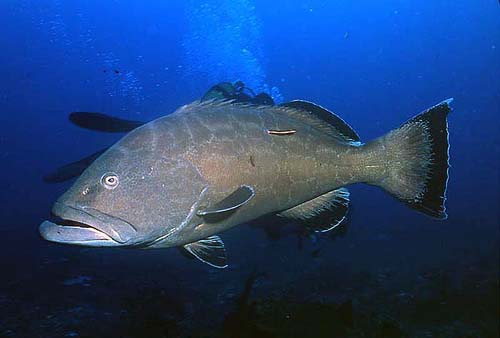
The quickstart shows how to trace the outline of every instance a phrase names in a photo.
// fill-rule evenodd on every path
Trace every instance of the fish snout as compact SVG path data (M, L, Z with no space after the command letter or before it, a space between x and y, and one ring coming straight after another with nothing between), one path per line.
M94 246L126 246L134 242L137 236L137 230L132 224L118 217L113 216L96 209L84 206L75 206L57 201L53 206L52 213L58 220L55 222L46 221L41 224L39 230L42 237L50 241L71 244L76 244Z

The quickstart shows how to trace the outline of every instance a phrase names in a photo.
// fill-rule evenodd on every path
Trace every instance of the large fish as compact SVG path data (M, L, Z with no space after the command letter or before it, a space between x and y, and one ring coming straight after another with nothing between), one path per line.
M201 260L215 267L227 267L224 245L218 234L232 227L268 214L301 220L309 220L329 214L315 227L316 231L328 231L342 222L348 210L349 194L345 186L361 182L381 187L410 207L436 218L446 219L444 203L448 174L448 143L447 116L450 111L450 99L430 108L384 136L362 145L355 131L336 115L317 105L303 101L293 101L281 106L259 106L223 101L197 102L181 107L175 112L134 129L96 159L83 173L69 190L57 200L52 210L58 221L44 221L39 228L42 237L52 242L101 247L161 248L181 246Z

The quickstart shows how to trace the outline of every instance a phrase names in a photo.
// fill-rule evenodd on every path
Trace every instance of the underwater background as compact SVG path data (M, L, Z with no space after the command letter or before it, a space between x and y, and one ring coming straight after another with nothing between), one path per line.
M499 313L500 4L493 0L423 1L397 0L375 1L270 1L256 0L120 1L4 0L0 2L0 236L0 337L498 337ZM315 102L338 113L366 141L384 134L421 111L452 96L454 111L449 115L451 165L446 204L449 219L437 221L411 210L376 187L357 185L350 187L352 203L348 221L333 232L318 235L304 232L299 226L270 217L223 232L230 265L223 271L184 257L176 249L150 250L97 249L57 245L41 240L37 226L48 217L53 203L72 183L48 184L41 177L60 166L86 156L118 140L120 135L93 132L75 127L67 119L71 111L97 111L124 118L148 121L170 113L180 106L200 98L214 83L239 80L257 92L267 92L278 102L300 99Z

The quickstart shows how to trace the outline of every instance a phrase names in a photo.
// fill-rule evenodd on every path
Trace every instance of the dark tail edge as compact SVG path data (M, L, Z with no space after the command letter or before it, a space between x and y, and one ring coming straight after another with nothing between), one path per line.
M452 110L450 106L453 99L448 99L426 110L408 121L398 128L390 132L386 135L376 140L371 144L378 145L380 157L384 159L387 167L382 177L371 183L380 186L411 208L438 219L446 219L447 215L445 206L449 164L449 139L447 117Z
M449 175L449 137L447 116L452 110L450 105L453 101L452 97L428 109L405 123L405 125L421 122L427 126L431 144L431 158L428 169L428 176L425 184L425 188L421 197L417 199L404 201L409 207L435 218L440 219L447 219L446 206L445 207L447 187Z

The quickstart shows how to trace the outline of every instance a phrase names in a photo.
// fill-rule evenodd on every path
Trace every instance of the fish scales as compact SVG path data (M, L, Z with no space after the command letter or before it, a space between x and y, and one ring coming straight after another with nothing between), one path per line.
M317 226L317 231L328 231L342 222L348 210L349 194L344 187L354 183L366 183L379 186L411 207L436 218L446 218L444 205L448 173L448 135L446 118L451 109L447 100L427 110L386 135L362 145L357 135L343 120L321 107L305 101L293 101L283 106L258 106L225 101L196 102L182 107L173 113L137 127L97 158L83 173L74 184L54 205L53 213L64 221L57 223L46 221L40 226L40 232L45 239L61 243L91 246L113 246L151 248L182 246L201 260L217 267L226 267L224 246L217 234L230 228L268 214L301 219L310 219L327 211L332 213L331 224Z

